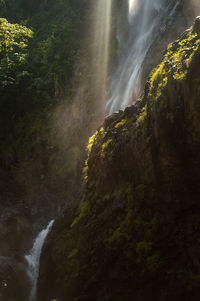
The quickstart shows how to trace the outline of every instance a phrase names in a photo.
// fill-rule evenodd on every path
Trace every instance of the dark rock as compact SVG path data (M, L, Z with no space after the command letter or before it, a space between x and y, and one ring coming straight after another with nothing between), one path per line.
M198 33L196 34L200 35L200 16L198 16L195 21L193 28L193 33Z
M27 279L26 270L25 266L21 263L10 257L6 257L0 256L0 300L5 301L14 301L12 300L21 301L27 301L29 292L29 283Z

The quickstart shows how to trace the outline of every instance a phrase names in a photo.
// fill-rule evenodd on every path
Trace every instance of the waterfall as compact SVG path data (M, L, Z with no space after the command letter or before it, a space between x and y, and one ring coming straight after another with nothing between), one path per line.
M31 289L29 299L29 301L36 301L37 282L39 273L39 271L40 257L43 245L48 234L54 222L54 220L51 220L45 229L44 229L39 233L34 242L33 247L30 251L28 255L25 256L25 258L28 264L27 273L31 283Z
M106 105L106 110L108 114L110 114L119 109L123 109L128 105L137 100L143 90L142 81L142 74L144 62L149 50L158 34L163 31L165 31L167 22L172 18L180 1L168 0L129 0L126 12L126 32L124 32L122 24L119 24L118 28L117 37L119 45L119 52L118 65L111 80L109 95L109 98Z

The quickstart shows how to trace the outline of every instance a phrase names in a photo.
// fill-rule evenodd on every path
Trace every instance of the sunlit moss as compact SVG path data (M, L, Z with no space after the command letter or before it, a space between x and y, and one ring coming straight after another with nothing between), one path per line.
M92 149L92 147L99 133L100 134L102 135L104 132L104 128L102 127L92 135L89 139L87 147L88 152L88 156L89 155Z
M102 138L104 135L104 128L102 127L94 133L89 139L87 147L88 155L86 162L85 160L85 165L83 169L83 176L84 182L87 182L88 178L88 161L92 148L94 144L97 139L98 135L101 135Z
M141 122L146 118L147 114L147 103L142 109L142 111L138 117L138 122Z
M155 81L159 75L163 74L164 66L164 62L163 62L156 68L154 68L151 74L149 82L151 90L152 91L153 86L155 82Z
M161 95L162 93L162 91L167 84L168 79L167 78L167 71L165 68L165 61L163 61L158 67L153 70L149 81L150 86L150 90L149 95L150 96L154 95L156 101ZM153 91L156 86L158 86L157 87L156 91Z
M112 141L112 139L110 138L104 143L103 143L101 151L101 157L104 158L105 157L105 153L107 148Z
M158 85L156 96L155 99L156 97L156 101L161 95L163 90L167 84L168 80L168 79L167 75L166 77L162 78L162 80Z
M110 137L104 144L103 142L102 149L103 153L104 152L108 146L112 141L112 140Z
M115 125L115 128L118 128L124 126L127 122L127 120L126 119L122 119L120 122Z
M181 71L177 72L174 73L173 78L176 80L182 80L186 77L187 73L187 70L186 70L182 72Z
M85 165L83 169L83 178L86 183L88 179L88 158L85 162Z
M87 147L88 153L90 153L95 140L98 134L98 131L96 131L89 139Z
M197 40L197 34L192 34L189 32L186 38L180 41L175 44L170 44L167 49L167 52L165 53L163 61L159 65L158 67L153 70L150 76L149 81L149 97L153 97L156 100L158 100L162 94L162 92L166 86L168 82L168 77L171 72L173 77L176 80L183 80L187 75L187 69L192 57L200 44L200 39Z
M187 74L187 69L183 70L182 69L183 65L179 62L178 67L176 71L173 76L175 80L181 80L185 78ZM189 66L189 62L191 62L191 60L195 52L198 48L200 44L200 39L199 39L195 42L194 46L191 47L192 51L188 58L186 59L185 60L185 64L188 69ZM186 58L186 52L187 48L185 51L182 51L181 58L179 56L180 61L181 61L182 58L183 60L185 56ZM196 37L196 35L192 35L192 37Z

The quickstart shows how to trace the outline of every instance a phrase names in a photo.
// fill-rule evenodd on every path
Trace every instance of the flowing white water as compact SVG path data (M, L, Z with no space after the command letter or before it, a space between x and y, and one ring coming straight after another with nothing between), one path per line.
M168 0L129 0L127 15L127 20L128 30L125 35L121 28L121 24L119 24L118 34L119 50L119 55L118 66L112 78L109 93L110 97L106 105L106 110L108 114L110 114L119 109L123 109L137 99L140 95L142 91L142 73L144 62L148 52L159 32L165 30L167 22L174 15L179 2L180 1ZM123 38L126 34L126 39Z
M31 282L31 289L29 299L29 301L36 301L37 282L38 278L39 271L40 257L43 245L48 234L54 222L54 220L51 220L45 229L44 229L39 233L34 242L33 248L31 249L29 254L25 256L26 262L27 260L28 266L27 273L29 278Z

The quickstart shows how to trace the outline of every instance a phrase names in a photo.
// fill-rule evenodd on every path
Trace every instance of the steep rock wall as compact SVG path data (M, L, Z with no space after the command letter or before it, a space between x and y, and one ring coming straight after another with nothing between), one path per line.
M197 18L194 26L182 34L179 40L169 45L159 66L153 70L146 85L144 97L132 106L107 118L104 123L89 140L88 157L84 171L85 191L78 210L70 208L55 224L48 238L42 254L39 284L38 300L45 301L51 299L74 301L101 301L105 300L114 301L150 300L159 301L198 301L200 293L200 236L199 232L200 222L199 184L200 176L200 101L200 18Z

